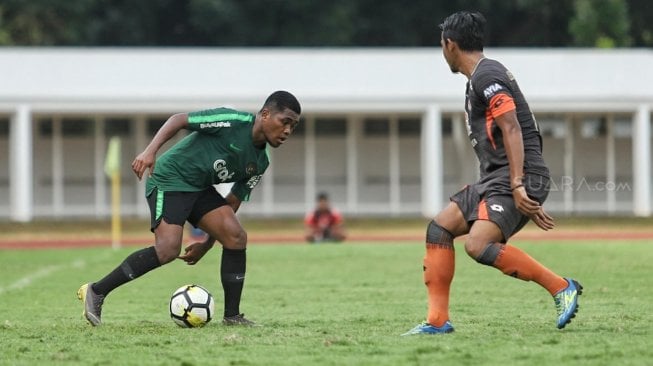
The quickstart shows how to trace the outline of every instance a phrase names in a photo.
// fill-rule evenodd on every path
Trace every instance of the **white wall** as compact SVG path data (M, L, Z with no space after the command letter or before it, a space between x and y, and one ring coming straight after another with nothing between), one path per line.
M446 122L460 121L465 78L450 73L438 48L364 49L264 49L50 48L0 48L0 68L7 71L0 86L0 113L10 117L20 105L28 107L33 117L86 116L92 119L118 116L135 119L156 115L161 119L173 113L226 105L255 112L271 90L287 89L299 97L306 118L318 124L325 118L346 118L347 124L362 123L365 118L414 118L419 121L429 105L437 105ZM536 114L553 114L574 120L575 139L567 141L564 136L545 138L545 153L555 179L592 179L592 184L607 179L606 136L584 140L580 135L580 119L596 116L621 115L628 124L638 110L653 110L653 73L631 71L648 69L653 62L652 50L516 49L486 49L486 56L498 59L511 69ZM326 189L345 212L360 213L420 214L423 203L421 192L422 175L419 136L400 136L395 156L391 155L388 136L367 136L361 131L357 136L316 134L308 147L303 137L291 140L282 148L272 152L273 162L266 188L258 187L245 214L297 214L311 206L316 192ZM64 137L61 142L62 171L53 175L53 140L38 135L38 125L33 126L33 194L36 216L108 213L108 189L102 190L97 206L98 187L105 188L96 154L106 147L96 145L93 138ZM633 189L613 192L583 190L552 192L548 205L557 212L633 212ZM449 195L474 179L477 163L465 139L445 134L441 143L443 194L445 204ZM617 136L614 141L616 183L650 184L652 177L637 178L635 163L650 166L650 153L632 157L632 151L650 151L650 146L634 146L632 136ZM132 131L123 139L123 200L125 213L147 215L140 187L128 168L132 158L142 147ZM9 176L8 137L0 136L0 201L1 215L9 215ZM387 175L398 158L398 195L392 191L397 178ZM63 197L57 197L52 188L57 181L63 184ZM638 211L650 212L651 202Z

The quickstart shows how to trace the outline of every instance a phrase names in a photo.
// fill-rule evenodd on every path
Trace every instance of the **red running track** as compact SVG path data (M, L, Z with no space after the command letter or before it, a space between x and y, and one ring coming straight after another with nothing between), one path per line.
M653 240L653 232L620 232L581 231L571 230L573 231L546 232L548 233L528 232L519 233L510 241L546 241L609 240ZM76 248L111 247L111 238L102 238L85 239L67 238L37 239L36 240L22 239L16 240L0 239L0 250L5 249L53 249ZM395 235L353 234L347 239L346 244L353 244L361 242L374 242L387 243L412 241L418 244L424 242L424 234L399 234ZM293 244L302 244L305 240L299 235L277 234L249 234L248 239L250 245L278 243ZM122 240L122 246L144 246L152 243L152 237L130 237Z

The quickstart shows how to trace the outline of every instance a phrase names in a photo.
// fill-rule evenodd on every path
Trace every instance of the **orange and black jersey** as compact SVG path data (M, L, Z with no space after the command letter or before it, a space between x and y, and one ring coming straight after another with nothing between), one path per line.
M500 62L489 59L481 59L467 84L465 101L466 125L469 138L480 163L481 181L488 181L497 176L505 176L509 179L509 163L503 142L502 131L496 123L495 118L507 112L515 110L520 125L523 138L524 152L524 174L530 173L548 176L548 170L542 157L542 147L541 138L536 121L513 75Z

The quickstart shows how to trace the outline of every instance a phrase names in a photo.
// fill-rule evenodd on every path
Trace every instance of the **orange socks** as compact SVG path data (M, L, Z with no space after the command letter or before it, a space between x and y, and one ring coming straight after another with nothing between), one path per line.
M496 261L491 265L500 270L505 274L518 278L525 281L534 281L546 289L552 296L561 290L567 287L567 281L563 278L557 275L521 250L515 247L505 244L498 254Z
M428 307L427 322L437 327L443 326L445 322L449 319L448 306L449 308L449 292L455 269L455 255L453 245L441 245L426 243L426 254L424 260L424 280L428 293Z

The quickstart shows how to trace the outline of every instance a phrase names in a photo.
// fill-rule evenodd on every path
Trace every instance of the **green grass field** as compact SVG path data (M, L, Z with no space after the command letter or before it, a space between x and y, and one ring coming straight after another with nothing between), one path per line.
M410 337L398 336L425 317L426 297L421 277L422 243L377 244L365 243L334 245L252 245L248 251L248 272L242 308L248 317L265 325L259 328L224 327L217 320L200 329L179 329L169 318L167 307L171 291L186 283L199 283L214 292L218 313L222 312L222 298L218 272L220 251L214 249L195 267L176 261L116 290L105 302L102 327L92 329L81 317L81 305L74 294L81 283L99 278L120 262L134 247L115 251L105 248L66 250L0 250L0 365L60 364L65 365L490 365L650 365L653 359L652 275L653 243L642 240L635 242L525 242L517 244L557 272L579 279L585 288L577 318L562 332L555 328L555 309L550 295L536 285L507 277L495 269L476 264L459 248L451 301L451 317L457 332L447 335Z

